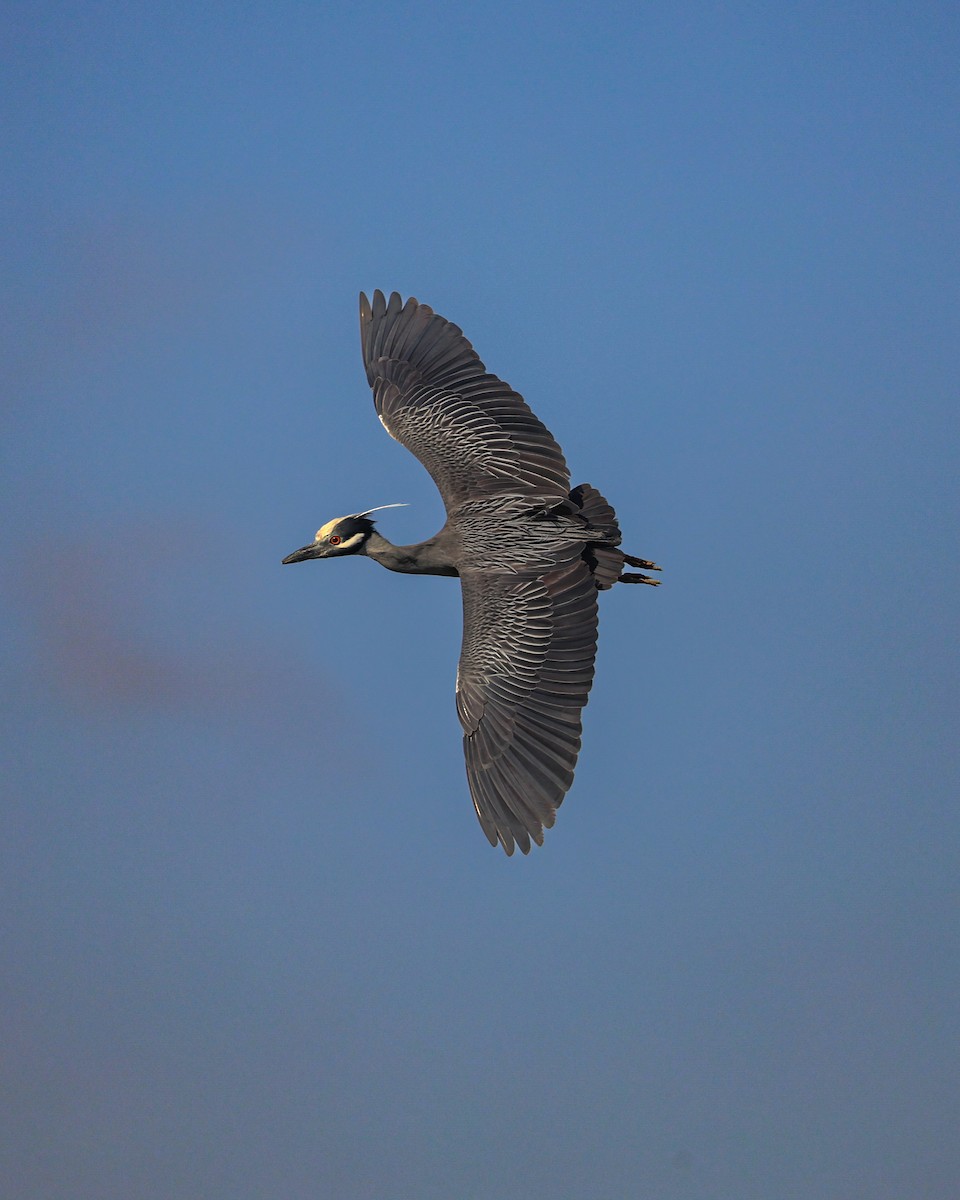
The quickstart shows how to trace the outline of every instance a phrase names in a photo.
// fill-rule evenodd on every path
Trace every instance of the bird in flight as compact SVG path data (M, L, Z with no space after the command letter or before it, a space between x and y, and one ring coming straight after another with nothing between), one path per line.
M581 742L581 714L593 681L598 619L597 593L619 583L658 584L643 571L660 569L654 562L624 554L615 511L598 491L586 483L572 488L562 449L517 392L487 370L460 328L417 300L393 293L388 300L378 289L370 300L360 295L360 328L363 359L377 414L386 431L419 459L439 488L448 519L436 536L412 545L394 546L377 531L369 510L330 520L318 530L313 541L282 560L285 564L361 553L395 572L460 577L463 603L463 639L456 684L456 708L463 729L467 779L479 822L491 845L529 853L532 841L540 844L572 782ZM624 564L643 570L625 573Z

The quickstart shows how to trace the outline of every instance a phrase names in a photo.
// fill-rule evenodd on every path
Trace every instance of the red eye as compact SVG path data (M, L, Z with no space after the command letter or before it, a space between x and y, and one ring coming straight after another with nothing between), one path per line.
M339 535L333 534L328 539L329 545L339 545L343 539Z

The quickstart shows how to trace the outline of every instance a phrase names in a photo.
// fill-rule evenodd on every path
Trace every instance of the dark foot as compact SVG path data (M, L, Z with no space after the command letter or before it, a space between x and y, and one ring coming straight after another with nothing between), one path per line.
M661 569L658 565L651 561L624 554L624 560L628 565L641 568L660 571Z
M621 573L618 578L619 582L628 583L641 583L653 586L659 586L662 581L639 573Z

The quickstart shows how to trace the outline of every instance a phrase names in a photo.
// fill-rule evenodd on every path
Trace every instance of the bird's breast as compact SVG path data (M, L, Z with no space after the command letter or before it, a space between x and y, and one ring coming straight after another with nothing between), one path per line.
M553 517L545 515L542 509L531 508L528 497L516 498L502 498L476 505L466 505L458 512L456 523L462 565L473 569L496 570L518 573L542 572L579 557L585 541L582 523L568 517Z

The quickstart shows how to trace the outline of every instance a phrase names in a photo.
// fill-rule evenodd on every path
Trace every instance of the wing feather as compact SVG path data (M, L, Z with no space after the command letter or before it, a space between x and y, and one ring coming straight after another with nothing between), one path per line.
M461 329L410 297L404 304L398 293L392 293L388 301L378 289L370 302L362 293L360 299L361 342L365 368L378 415L389 433L417 456L436 482L449 514L466 499L511 494L529 498L533 504L553 505L565 501L570 489L569 473L559 445L517 392L487 370Z
M463 729L467 775L477 815L488 840L512 853L516 845L527 854L531 840L540 844L572 782L581 738L581 711L587 701L593 677L597 627L597 591L587 567L579 558L534 579L467 570L461 576L464 605L464 636L457 685L457 707Z

